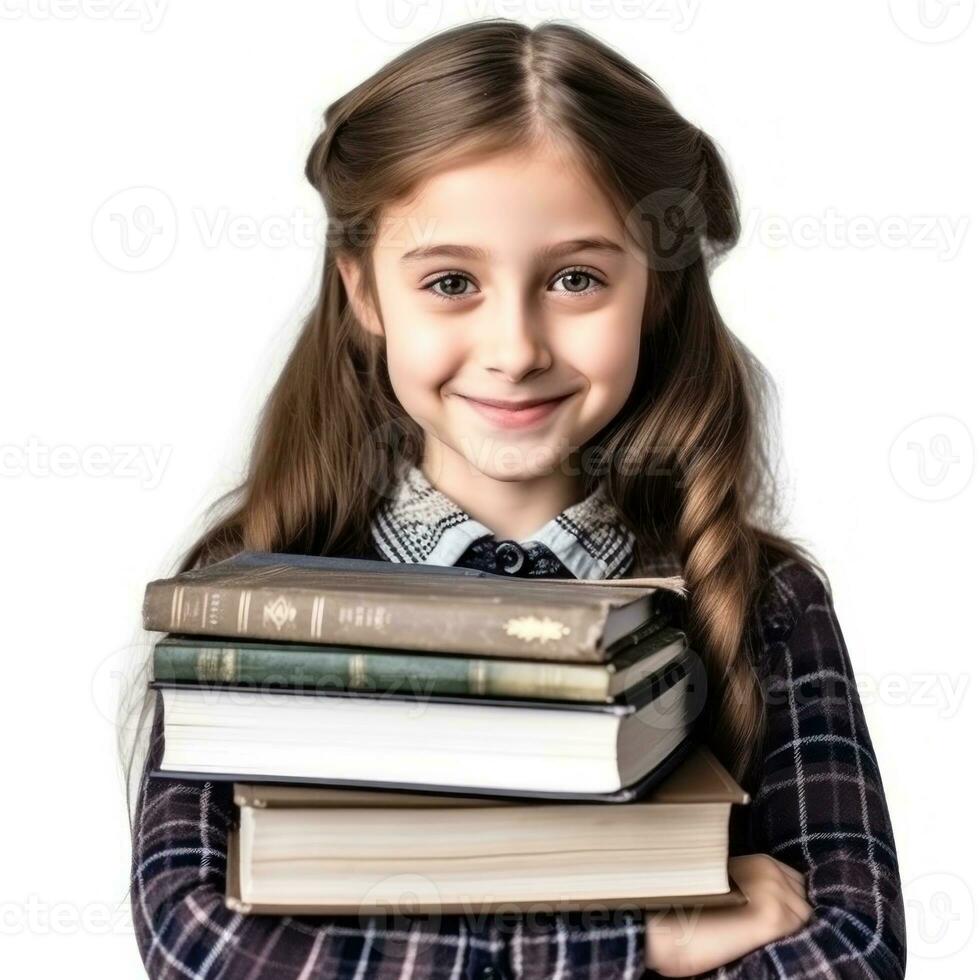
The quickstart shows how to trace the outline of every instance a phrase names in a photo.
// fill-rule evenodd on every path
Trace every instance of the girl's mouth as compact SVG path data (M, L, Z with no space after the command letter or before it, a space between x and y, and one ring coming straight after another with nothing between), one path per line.
M510 403L499 401L488 402L460 395L460 397L485 419L500 428L524 428L538 423L549 417L557 407L569 398L571 393L545 401L515 400Z

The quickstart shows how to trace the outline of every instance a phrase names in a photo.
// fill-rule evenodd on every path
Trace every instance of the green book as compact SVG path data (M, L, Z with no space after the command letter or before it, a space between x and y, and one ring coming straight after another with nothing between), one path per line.
M167 634L154 645L153 680L201 684L245 684L259 687L343 690L411 695L440 694L608 702L680 656L687 646L684 632L655 619L628 638L612 659L603 663L565 663L453 654L423 653L380 647L313 645Z

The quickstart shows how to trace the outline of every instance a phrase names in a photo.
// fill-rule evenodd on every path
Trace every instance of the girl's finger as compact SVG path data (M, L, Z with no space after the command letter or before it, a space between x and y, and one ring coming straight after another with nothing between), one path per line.
M807 901L793 894L787 898L787 903L794 913L800 917L802 921L808 921L814 911Z
M805 888L806 879L805 875L796 869L780 862L779 863L780 870L792 881L797 883Z
M793 893L803 899L807 899L807 887L805 881L802 881L795 878L786 877L787 886Z
M798 901L807 901L807 891L805 881L802 875L797 874L793 875L784 873L781 878L785 886L787 895Z

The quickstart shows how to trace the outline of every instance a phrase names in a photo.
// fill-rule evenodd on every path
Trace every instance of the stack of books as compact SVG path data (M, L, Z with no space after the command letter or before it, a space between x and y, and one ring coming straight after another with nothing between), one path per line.
M167 634L154 645L152 685L162 697L165 748L157 776L234 781L239 820L230 837L226 901L236 910L288 914L450 911L631 905L716 904L743 900L727 876L729 809L748 798L692 732L704 700L703 673L682 629L683 583L678 579L580 580L516 579L475 570L349 559L243 552L225 561L148 584L143 607L144 628Z

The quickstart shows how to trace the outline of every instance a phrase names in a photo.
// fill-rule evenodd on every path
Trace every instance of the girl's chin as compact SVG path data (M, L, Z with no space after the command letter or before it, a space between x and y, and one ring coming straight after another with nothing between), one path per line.
M548 440L515 437L507 433L487 435L469 434L446 441L468 462L486 476L503 481L526 480L550 474L568 457L573 447L566 441L558 443Z

